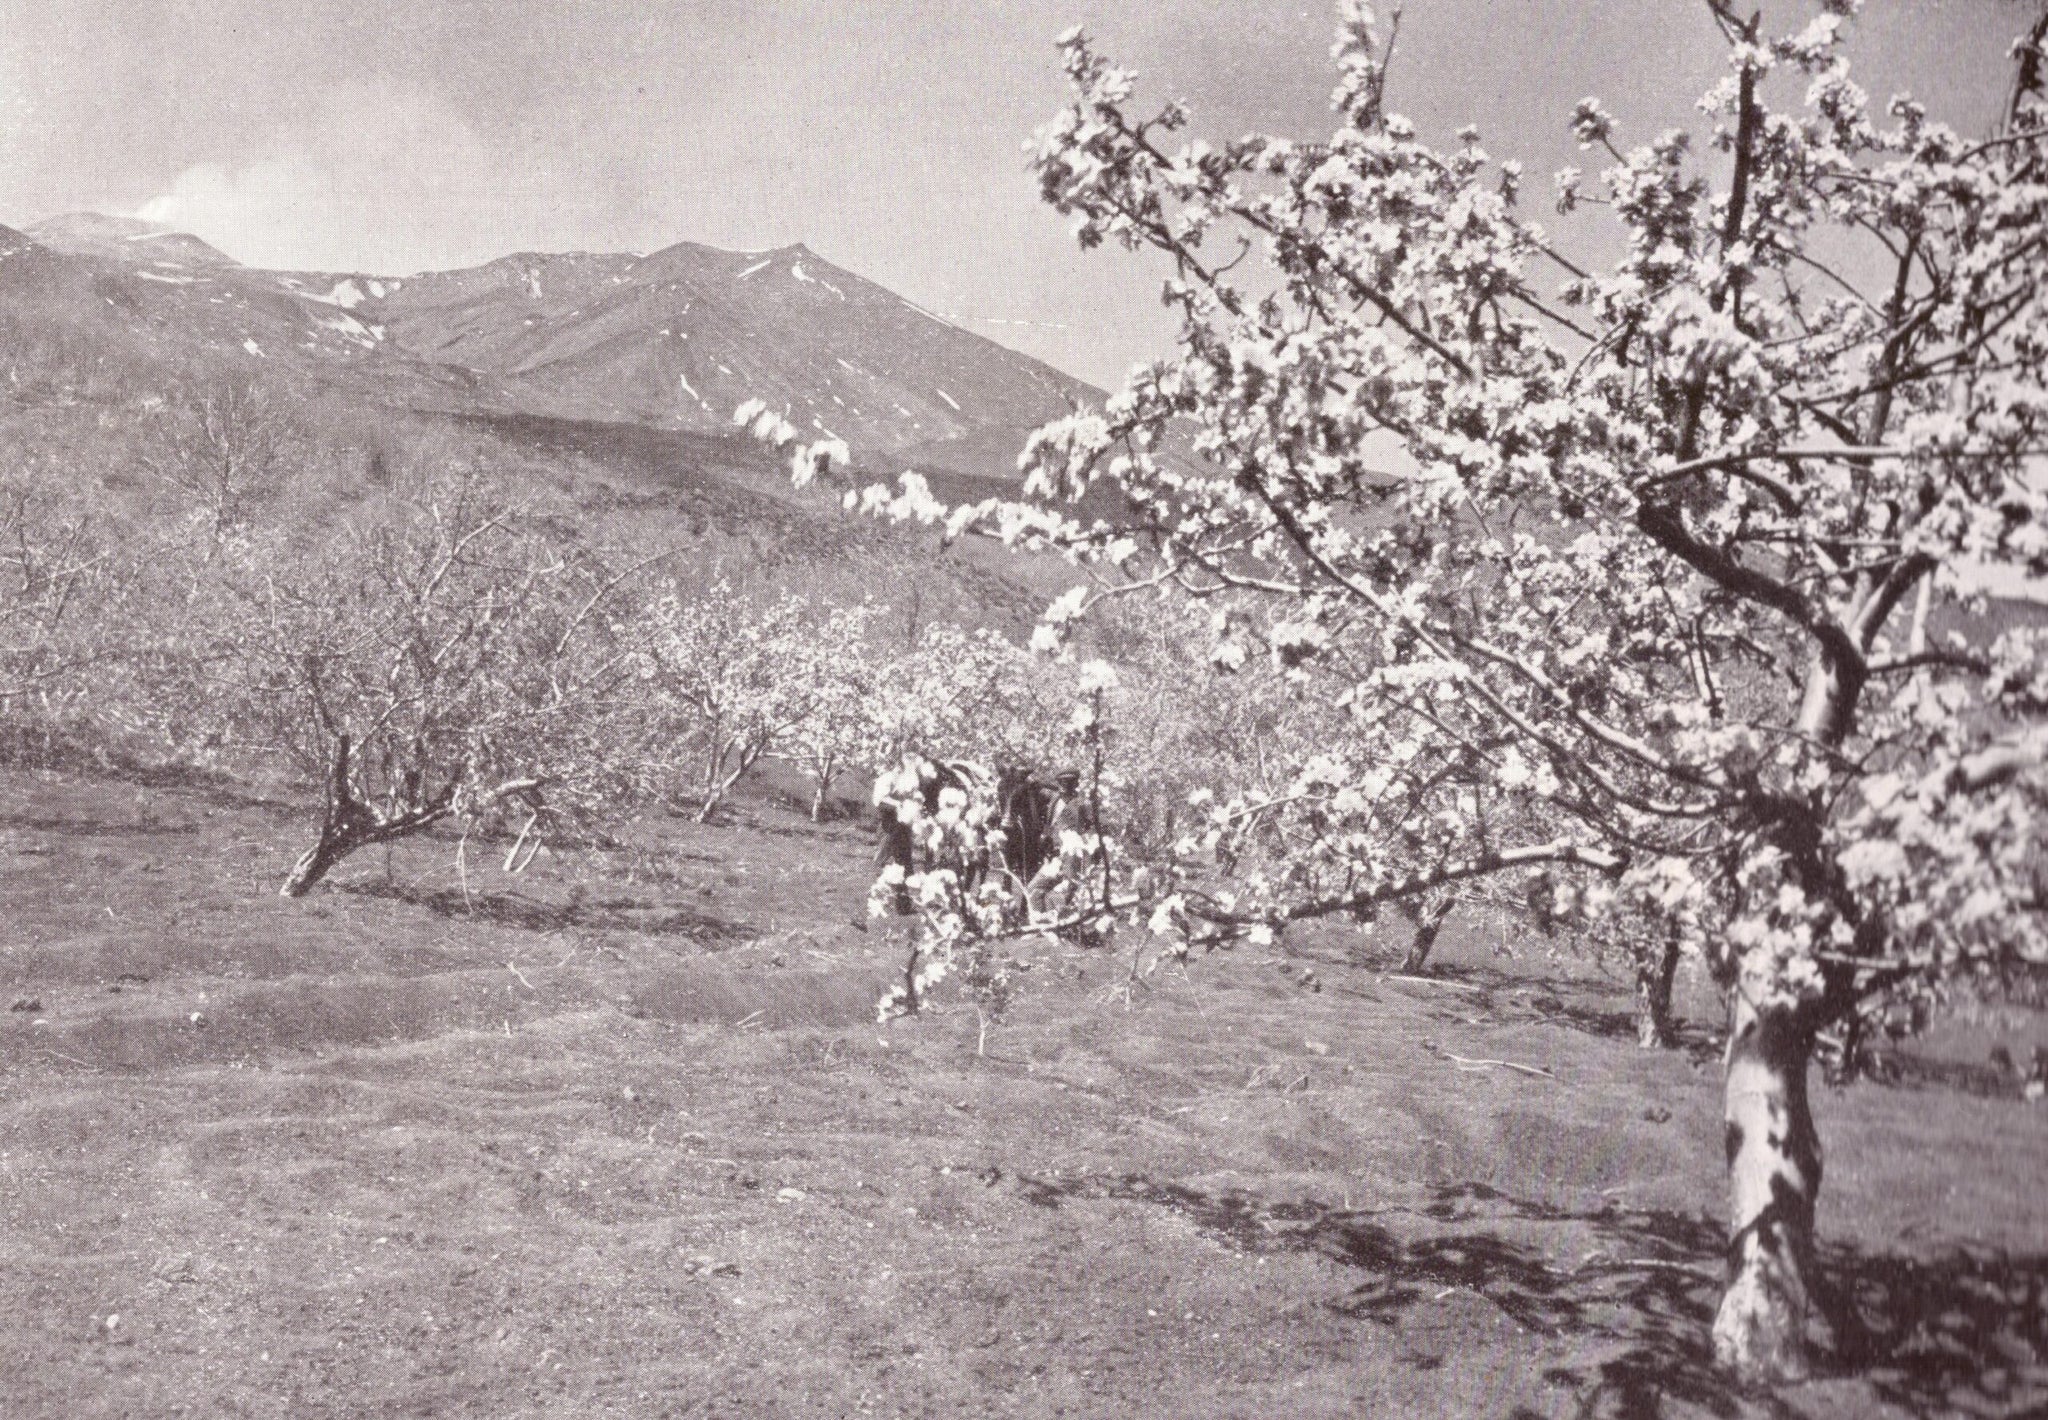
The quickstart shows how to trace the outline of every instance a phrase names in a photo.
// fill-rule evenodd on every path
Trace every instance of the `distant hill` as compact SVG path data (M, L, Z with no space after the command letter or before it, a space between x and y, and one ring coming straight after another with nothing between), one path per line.
M233 260L196 237L138 219L91 213L72 213L46 219L28 226L25 233L46 247L67 254L106 258L127 263L173 262L184 265L211 266L234 266Z
M859 462L1009 479L1031 428L1102 398L1101 391L945 321L798 245L765 252L731 252L684 242L650 254L517 254L471 269L408 276L270 271L240 265L198 238L135 220L81 212L0 231L0 318L29 316L182 366L261 366L380 404L471 415L530 416L697 432L730 432L732 410L748 398L765 398L802 427L843 437Z

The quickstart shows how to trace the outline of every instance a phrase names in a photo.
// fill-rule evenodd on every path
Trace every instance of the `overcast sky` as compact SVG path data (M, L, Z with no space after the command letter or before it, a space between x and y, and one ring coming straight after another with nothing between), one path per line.
M1170 328L1156 301L1159 270L1118 254L1076 252L1060 217L1038 205L1021 146L1065 96L1051 39L1070 23L1085 22L1112 56L1141 72L1144 95L1188 97L1202 135L1327 132L1331 6L1319 0L277 0L0 0L0 222L17 225L73 209L145 214L181 227L256 265L398 273L476 263L517 250L646 250L684 239L748 249L802 240L819 252L979 331L1105 385L1166 344ZM1532 200L1546 202L1549 171L1577 160L1562 119L1580 96L1598 93L1635 136L1690 119L1689 101L1715 77L1722 59L1703 5L1682 0L1408 0L1392 102L1439 136L1474 120L1494 156L1526 159ZM2004 50L2031 0L1872 0L1856 39L1859 74L1880 94L1906 87L1960 127L1983 128L2005 83ZM1800 5L1767 5L1779 29L1796 25Z

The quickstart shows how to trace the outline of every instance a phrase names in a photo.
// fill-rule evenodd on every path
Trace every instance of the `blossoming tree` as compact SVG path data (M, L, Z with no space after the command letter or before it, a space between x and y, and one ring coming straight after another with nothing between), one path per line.
M1553 914L1633 909L1705 963L1730 1002L1725 1090L1731 1272L1713 1332L1719 1359L1752 1379L1797 1375L1807 1364L1821 1152L1806 1085L1816 1033L1844 1019L1915 1020L1945 991L2048 962L2039 840L2048 671L2042 631L1993 594L2047 574L2048 106L2042 95L2042 22L2017 45L2018 71L1996 133L1966 137L1904 98L1876 111L1849 74L1841 0L1792 36L1705 0L1727 43L1728 73L1702 100L1707 128L1628 147L1595 99L1571 117L1604 173L1559 175L1559 206L1604 211L1618 260L1575 260L1523 212L1520 166L1493 163L1469 129L1442 151L1384 106L1390 45L1359 0L1345 0L1337 43L1336 130L1326 141L1182 142L1183 108L1136 115L1132 80L1074 31L1060 41L1078 100L1042 133L1034 161L1046 200L1072 217L1079 241L1164 252L1182 328L1175 357L1137 370L1105 409L1049 425L1028 446L1026 498L946 509L913 477L860 503L1090 560L1103 580L1052 609L1055 628L1122 587L1174 584L1196 597L1251 594L1275 609L1262 624L1218 620L1220 659L1267 650L1322 709L1332 734L1275 795L1215 802L1205 847L1258 820L1273 851L1219 880L1188 877L1150 920L1196 937L1256 933L1506 875ZM1100 484L1125 508L1115 527L1073 507ZM1799 108L1768 103L1789 76L1806 84Z
M636 657L639 675L651 689L653 731L647 742L650 768L656 776L676 781L695 805L690 813L699 822L710 822L737 783L763 758L791 744L791 736L817 716L820 698L832 692L811 675L818 635L807 600L792 593L772 599L752 597L720 579L704 589L689 589L670 584L642 610Z
M812 822L821 821L833 786L847 771L858 772L875 766L875 707L884 677L869 631L878 609L865 603L853 606L831 607L805 627L790 648L789 665L783 674L807 691L808 711L785 728L774 751L799 766L813 784L809 813Z

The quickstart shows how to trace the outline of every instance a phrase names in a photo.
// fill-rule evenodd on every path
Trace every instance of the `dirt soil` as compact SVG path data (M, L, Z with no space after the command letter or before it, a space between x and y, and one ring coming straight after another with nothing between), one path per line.
M1635 1049L1618 983L1542 966L1540 945L1448 939L1435 980L1393 975L1400 942L1314 941L1289 956L1243 949L1130 985L1125 957L1049 944L1023 949L1022 998L978 1059L970 1009L876 1027L872 1002L900 959L898 926L865 923L866 835L752 802L727 827L651 826L643 853L556 854L512 879L471 844L465 895L447 839L354 860L304 902L274 892L311 827L308 807L214 787L0 771L0 1003L0 1231L0 1417L1159 1416L1857 1416L2048 1413L2048 1111L1960 1065L1904 1086L1821 1091L1824 1262L1853 1314L1829 1374L1771 1397L1736 1393L1707 1364L1721 1253L1718 1098L1708 1002L1695 985L1687 1050Z

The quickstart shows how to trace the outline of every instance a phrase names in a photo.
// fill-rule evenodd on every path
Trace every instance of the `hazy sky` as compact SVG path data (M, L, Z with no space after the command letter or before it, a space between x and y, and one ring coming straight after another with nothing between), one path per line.
M18 224L77 208L145 214L194 232L251 264L391 273L464 265L523 249L652 249L682 238L744 249L797 241L979 331L1104 384L1164 345L1171 329L1156 301L1158 270L1119 254L1077 252L1060 217L1038 205L1021 145L1064 99L1051 38L1078 20L1141 76L1144 95L1189 97L1202 135L1327 132L1331 7L1322 0L284 0L0 0L0 222ZM1723 62L1703 5L1692 0L1408 0L1392 102L1438 135L1475 120L1495 157L1523 156L1533 204L1547 204L1548 172L1581 158L1564 132L1563 116L1580 96L1597 92L1632 135L1679 123ZM1882 94L1904 86L1962 127L1983 128L2005 80L2004 47L2031 9L2023 0L1871 0L1854 49L1866 84ZM1767 4L1777 28L1792 28L1803 5Z

